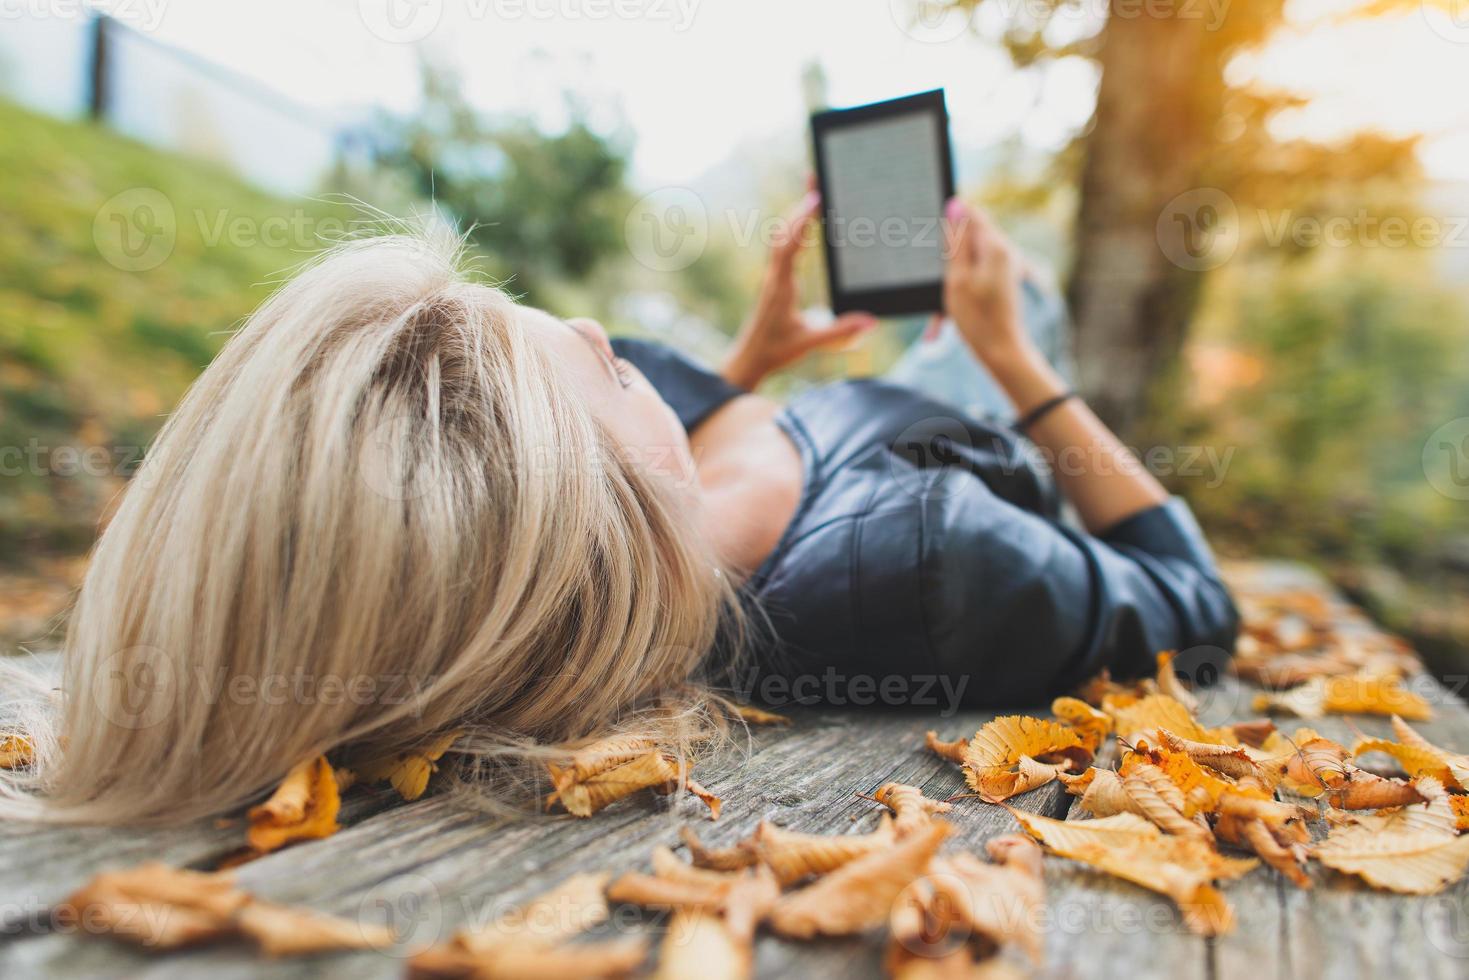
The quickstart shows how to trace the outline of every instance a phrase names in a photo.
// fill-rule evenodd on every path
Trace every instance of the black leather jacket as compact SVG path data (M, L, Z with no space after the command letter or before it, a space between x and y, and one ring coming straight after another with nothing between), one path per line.
M771 556L749 581L748 590L768 616L775 636L760 656L762 688L743 692L773 700L769 677L781 677L794 700L863 703L854 692L872 690L875 701L913 701L926 678L933 691L963 705L1031 705L1074 686L1106 667L1119 677L1150 673L1160 650L1184 651L1179 661L1215 671L1234 646L1238 616L1192 513L1180 498L1139 514L1095 537L1063 524L1051 478L1013 431L979 422L909 389L873 380L854 380L810 390L795 397L776 419L800 450L805 483L797 513ZM642 370L690 431L741 390L664 345L620 338L613 346Z

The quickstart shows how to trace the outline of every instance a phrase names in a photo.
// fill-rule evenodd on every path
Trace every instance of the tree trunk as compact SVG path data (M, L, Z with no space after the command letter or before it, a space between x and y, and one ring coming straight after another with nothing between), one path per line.
M1127 0L1116 1L1104 31L1100 56L1102 73L1097 108L1087 139L1076 231L1076 259L1068 289L1076 330L1080 389L1100 415L1125 438L1142 437L1149 392L1158 375L1179 356L1188 321L1198 300L1200 273L1180 266L1159 239L1159 220L1175 197L1199 187L1199 174L1222 103L1223 87L1215 49L1202 19L1148 16Z

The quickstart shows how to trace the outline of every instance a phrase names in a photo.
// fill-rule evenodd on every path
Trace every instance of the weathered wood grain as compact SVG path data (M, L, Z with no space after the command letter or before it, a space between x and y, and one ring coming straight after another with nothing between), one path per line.
M863 833L875 826L881 807L858 796L892 779L922 786L930 796L947 797L966 788L957 767L923 750L923 730L935 727L945 738L971 733L992 716L970 711L944 719L933 712L808 710L795 712L792 728L757 730L748 752L699 765L698 777L727 801L720 821L709 822L697 801L638 795L586 820L562 817L507 821L448 793L397 806L387 792L354 789L346 799L343 831L331 838L296 845L240 868L239 882L260 896L390 926L415 943L446 937L458 926L494 916L580 870L643 868L654 844L679 847L677 829L690 824L709 845L725 845L749 833L762 818L810 833ZM1315 890L1303 892L1266 867L1224 887L1240 922L1234 934L1209 942L1187 932L1169 900L1062 859L1048 858L1047 961L1040 975L1057 978L1242 977L1258 980L1304 976L1462 976L1469 972L1469 895L1464 884L1446 895L1424 899L1374 893L1329 870L1314 868ZM403 960L381 952L344 954L297 961L264 962L244 948L219 948L154 957L112 944L47 930L45 908L98 870L152 858L204 867L239 844L242 830L205 822L182 829L142 831L8 827L0 845L0 976L193 978L398 977ZM881 937L798 944L762 935L755 958L759 976L864 978L881 976ZM1007 812L976 799L958 799L954 806L955 847L981 848L984 840L1019 829ZM1441 689L1431 691L1438 716L1421 728L1428 737L1469 750L1469 710ZM1210 724L1250 717L1250 689L1228 679L1204 694L1202 716ZM1054 818L1068 814L1073 801L1055 783L1011 802ZM1369 734L1386 734L1386 719L1353 718L1310 723L1327 736L1352 742L1352 724ZM660 918L621 908L605 930L661 931ZM1269 568L1283 587L1320 582L1288 569ZM1043 714L1044 705L1016 710Z

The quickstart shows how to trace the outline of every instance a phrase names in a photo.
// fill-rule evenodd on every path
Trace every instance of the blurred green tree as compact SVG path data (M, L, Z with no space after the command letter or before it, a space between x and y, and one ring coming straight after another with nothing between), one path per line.
M590 127L585 110L568 96L568 123L561 132L543 133L526 119L491 120L470 106L462 95L460 81L452 72L426 64L422 69L424 104L409 116L383 119L375 153L377 165L402 174L416 193L446 211L488 257L489 272L506 279L506 288L534 303L545 304L549 284L557 279L582 279L622 247L623 223L632 201L626 182L630 147L624 139L604 136Z

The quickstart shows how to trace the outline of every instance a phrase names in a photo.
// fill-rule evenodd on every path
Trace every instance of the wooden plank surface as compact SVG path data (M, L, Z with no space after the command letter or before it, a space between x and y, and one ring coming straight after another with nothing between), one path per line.
M947 738L974 732L989 714L825 709L794 711L795 726L757 731L748 750L698 772L702 781L727 801L723 817L710 823L695 799L666 800L642 793L587 820L554 817L507 822L449 794L395 806L387 793L355 790L348 796L341 833L267 856L238 870L240 884L261 896L393 927L414 943L447 936L462 923L486 920L578 871L642 869L654 844L678 845L678 828L690 824L712 845L732 843L765 818L793 829L824 833L862 833L874 827L880 807L857 796L893 779L921 785L930 796L945 797L964 788L958 769L923 750L923 731L934 727ZM1414 898L1373 892L1334 872L1314 868L1315 889L1302 892L1265 867L1223 887L1239 918L1235 933L1213 942L1191 935L1167 900L1062 859L1047 857L1046 977L1073 978L1372 976L1455 977L1469 974L1469 893L1463 883L1442 897ZM156 858L183 865L208 866L239 844L243 830L209 822L164 832L8 827L0 843L0 976L112 977L396 977L402 974L402 958L370 951L271 963L239 946L157 956L47 928L47 908L97 870ZM881 937L797 944L762 935L756 953L760 977L880 977ZM984 840L1018 829L1005 810L969 798L954 805L955 847L981 848ZM1429 738L1469 750L1469 711L1445 691L1432 691L1436 717L1422 729ZM1228 679L1203 697L1205 722L1250 718L1251 689ZM1057 817L1068 813L1072 801L1054 784L1012 801L1027 810ZM1387 733L1386 720L1357 717L1312 723L1322 734L1350 742L1355 732ZM658 931L658 918L619 909L609 929ZM1315 581L1272 566L1283 586ZM1015 709L1044 715L1044 705Z

